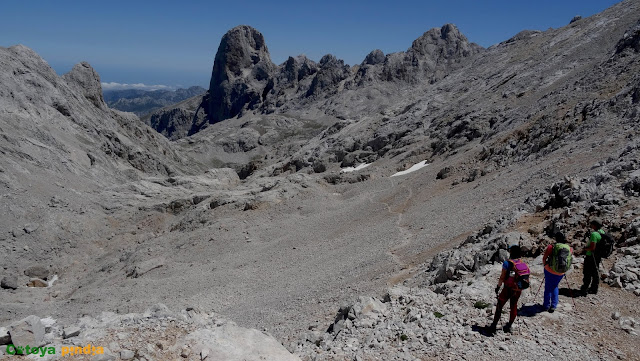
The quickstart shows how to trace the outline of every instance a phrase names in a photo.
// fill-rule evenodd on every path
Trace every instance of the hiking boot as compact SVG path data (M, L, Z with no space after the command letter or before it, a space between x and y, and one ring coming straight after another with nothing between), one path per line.
M597 294L598 292L598 290L596 289L589 289L588 292L590 294Z
M486 327L486 330L487 334L491 335L495 335L496 331L496 325L492 325L494 324L491 325Z
M503 326L503 332L507 333L511 333L512 330L511 327L512 326L511 323L508 323Z
M549 307L547 311L550 313L554 313L556 309L555 307Z

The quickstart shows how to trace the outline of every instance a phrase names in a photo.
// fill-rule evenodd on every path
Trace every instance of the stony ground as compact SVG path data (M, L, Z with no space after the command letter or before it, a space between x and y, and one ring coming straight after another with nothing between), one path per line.
M270 333L285 347L305 359L390 359L516 355L521 348L543 360L558 350L557 358L638 358L634 345L639 266L637 261L640 127L640 33L637 2L625 1L601 14L544 32L525 32L459 63L419 83L380 80L384 64L369 64L372 78L362 84L342 82L363 73L339 68L345 78L299 103L294 102L269 114L257 110L207 127L196 135L171 143L130 114L113 111L104 104L98 75L87 63L80 64L60 78L36 53L23 46L0 48L0 254L0 328L28 317L57 320L45 336L58 343L61 329L80 325L80 334L148 359L164 355L141 355L158 344L117 339L119 330L135 327L121 315L141 313L160 302L178 315L190 308ZM527 246L532 265L547 237L558 229L566 233L580 256L588 219L599 215L618 239L621 252L602 269L607 285L597 297L563 298L561 311L521 318L514 334L485 338L472 328L487 323L490 311L473 307L477 301L491 302L497 261L511 240ZM176 331L175 339L208 327L191 327L187 319L174 329L161 318L144 321L143 333L160 340ZM430 165L402 177L389 177L426 159ZM362 170L343 174L341 167L372 163ZM580 272L579 263L569 278L576 285ZM84 315L101 320L94 324L82 324ZM451 46L435 40L440 50ZM457 32L454 41L467 41ZM106 334L85 332L98 328ZM176 357L180 347L165 357ZM203 357L194 351L187 358Z

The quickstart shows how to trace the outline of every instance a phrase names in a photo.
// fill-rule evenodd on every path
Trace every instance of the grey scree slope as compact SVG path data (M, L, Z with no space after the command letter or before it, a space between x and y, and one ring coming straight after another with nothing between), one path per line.
M178 130L173 143L131 114L109 109L104 102L97 72L84 62L60 78L37 54L22 45L0 49L0 208L0 277L18 277L18 290L0 290L0 319L2 326L30 315L51 316L68 325L85 314L142 312L159 301L175 311L189 307L219 314L246 327L266 329L287 347L312 325L323 332L333 321L337 309L363 295L382 296L389 287L401 283L427 285L426 272L432 256L455 247L490 222L536 211L535 197L566 176L578 179L604 171L629 193L615 199L621 212L638 210L637 159L640 88L638 52L640 10L637 2L624 1L601 13L545 32L525 31L487 50L469 42L452 24L428 31L405 52L386 55L374 50L361 64L351 68L330 54L317 63L302 57L293 57L279 67L271 62L263 35L246 25L230 30L219 46L208 94L181 103L178 121L169 116L162 121ZM27 288L25 269L38 264L60 277L50 288ZM425 159L431 165L401 178L388 176ZM359 172L340 173L341 167L373 163Z

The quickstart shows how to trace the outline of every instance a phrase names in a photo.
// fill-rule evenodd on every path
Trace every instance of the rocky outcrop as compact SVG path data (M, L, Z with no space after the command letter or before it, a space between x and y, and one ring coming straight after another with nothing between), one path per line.
M619 40L616 46L616 53L622 53L626 49L636 52L640 52L640 23L639 23L631 29L630 29L624 34L623 38Z
M302 80L314 74L318 71L318 65L314 62L303 55L300 55L295 57L289 57L285 63L280 68L278 79L278 84L281 84L281 88L294 87Z
M73 67L71 71L64 75L63 78L67 83L71 87L80 93L95 106L103 110L107 108L107 107L104 101L99 74L86 62L81 62Z
M148 115L140 119L165 137L171 140L176 140L196 133L208 125L208 120L204 110L200 106L207 98L199 95L185 100L181 102L152 112Z
M314 77L308 90L305 96L316 96L322 93L329 93L336 90L336 88L340 82L346 79L350 76L349 66L344 64L344 61L338 59L334 56L330 54L327 54L320 59L318 72Z

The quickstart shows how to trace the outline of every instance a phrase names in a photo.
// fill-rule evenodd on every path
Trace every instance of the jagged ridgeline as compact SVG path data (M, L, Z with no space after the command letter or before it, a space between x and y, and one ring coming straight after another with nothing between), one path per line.
M328 53L317 63L302 55L290 57L281 65L275 65L271 60L264 36L258 30L246 25L238 26L230 30L223 36L216 54L209 89L206 95L151 115L147 123L170 139L176 139L193 134L210 124L251 112L267 114L286 111L350 90L358 89L377 82L399 82L408 84L433 83L444 77L452 70L461 67L465 59L482 51L482 47L467 40L453 24L447 24L441 28L430 30L414 41L407 51L385 55L381 50L373 50L360 65L352 67ZM202 109L205 114L196 114L195 109Z

